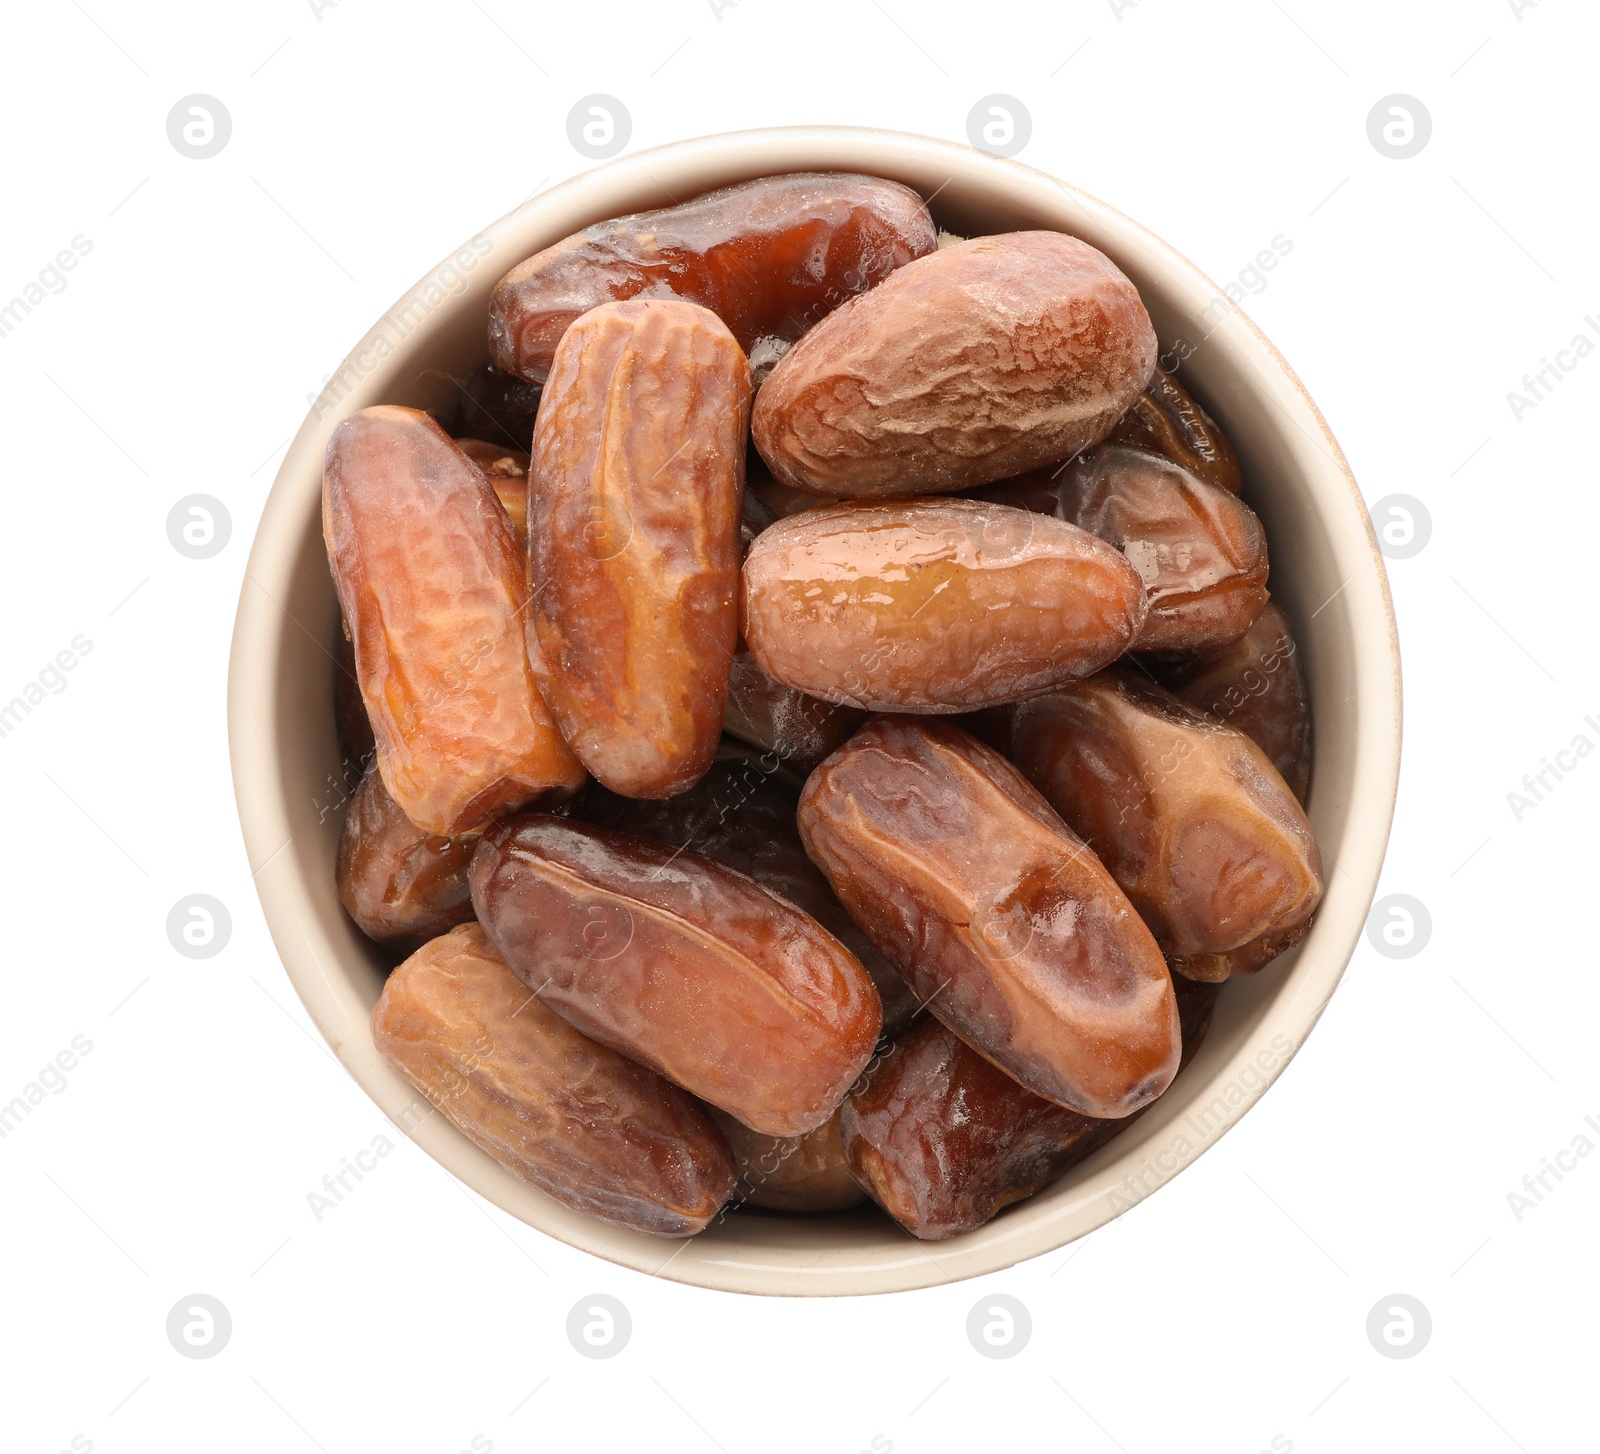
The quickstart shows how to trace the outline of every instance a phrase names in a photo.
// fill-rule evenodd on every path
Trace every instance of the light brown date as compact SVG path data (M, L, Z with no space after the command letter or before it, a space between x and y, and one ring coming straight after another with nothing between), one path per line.
M1130 445L1160 454L1194 475L1238 495L1243 485L1236 454L1224 432L1172 375L1158 366L1150 382L1108 436L1105 442Z
M1145 619L1144 589L1137 573L1117 550L1075 526L1004 505L953 499L914 499L822 507L782 520L757 538L743 567L741 627L752 658L765 674L812 697L874 711L945 712L974 709L1017 698L1096 670L1124 652Z
M1155 670L1156 677L1182 700L1247 734L1266 754L1302 805L1307 799L1311 768L1311 723L1305 686L1290 623L1279 607L1269 601L1242 638L1201 657Z
M752 421L754 442L779 483L814 493L853 497L947 492L976 487L1072 456L1103 438L1144 388L1155 367L1158 343L1136 288L1108 258L1084 242L1057 232L1011 232L957 243L908 264L816 325L777 364L758 394Z
M857 923L904 976L929 1010L1004 1072L1040 1095L1087 1115L1117 1119L1130 1114L1165 1090L1179 1065L1179 1024L1171 982L1156 943L1108 872L1013 766L993 750L946 722L875 716L812 775L801 798L798 821L805 846Z
M510 522L484 475L425 413L384 405L364 410L338 424L327 447L322 523L334 580L354 648L361 692L374 733L379 767L392 798L420 829L444 836L475 830L494 814L528 803L567 796L583 782L582 768L562 741L534 682L522 624L527 598L522 560Z
M416 827L390 796L375 765L367 770L352 798L339 841L336 876L341 902L363 932L378 942L410 950L473 916L466 871L476 842L475 835L444 837L428 834Z
M391 973L371 1018L375 1044L391 1065L468 1137L514 1174L564 1205L633 1231L677 1238L705 1228L732 1193L737 1175L728 1147L694 1099L641 1065L586 1038L538 1001L504 964L478 924L464 924L425 946Z
M824 1124L799 1137L776 1138L756 1132L712 1106L708 1112L732 1151L739 1175L732 1202L779 1211L808 1214L845 1210L863 1203L868 1195L852 1175L844 1154L840 1128L840 1112L836 1110Z
M527 452L495 446L487 441L475 439L457 439L457 446L483 471L509 518L520 543L525 547L528 485L530 458Z
M937 1241L981 1226L1005 1207L1039 1190L1134 1122L1140 1113L1121 1120L1092 1119L1035 1095L981 1057L939 1021L927 1021L910 1031L863 1075L840 1110L843 1147L849 1168L881 1206L916 1237ZM1217 987L1174 981L1186 1064L1209 1025Z
M529 529L536 668L544 695L571 749L600 782L628 796L665 797L692 784L711 762L720 733L736 634L745 433L749 406L749 376L744 356L727 328L708 310L676 299L602 304L567 329L551 369L535 431Z
M722 756L693 788L666 800L628 799L593 786L574 815L604 828L641 835L696 852L743 872L812 917L853 954L869 974L883 1004L882 1034L894 1036L909 1022L919 1006L911 989L849 916L803 846L797 828L795 799L760 760Z
M983 492L983 499L1025 508L1077 525L1121 550L1145 584L1149 609L1131 649L1136 652L1194 652L1216 647L1241 637L1267 600L1268 562L1265 535L1255 514L1236 496L1150 451L1122 445L1103 445L1069 462L1006 481Z
M775 1136L800 1135L827 1120L870 1056L881 1025L881 1006L869 976L851 954L809 916L746 875L688 849L543 814L524 814L486 832L469 869L474 905L494 944L519 977L580 1031L652 1068L756 1130Z
M1183 973L1182 956L1223 954L1257 942L1274 953L1304 936L1324 886L1319 849L1299 803L1264 753L1244 733L1207 716L1125 669L1116 669L1020 705L1014 716L1013 756L1028 777L1096 851Z
M832 310L935 246L935 230L920 196L905 186L879 178L843 173L799 173L759 178L670 207L602 222L553 245L513 268L496 287L490 301L489 344L501 369L542 383L565 330L583 313L606 302L637 297L682 298L715 311L747 353L776 354Z

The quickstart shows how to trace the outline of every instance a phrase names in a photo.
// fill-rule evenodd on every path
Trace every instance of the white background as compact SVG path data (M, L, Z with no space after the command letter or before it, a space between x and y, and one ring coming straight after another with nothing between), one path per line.
M1600 1155L1582 1160L1518 1219L1507 1196L1600 1116L1593 908L1599 753L1517 821L1506 795L1600 714L1593 650L1595 357L1518 422L1506 394L1600 315L1595 239L1594 8L1577 1L1085 0L931 8L897 0L531 6L504 0L126 4L56 0L6 14L0 301L21 290L78 234L93 250L0 344L5 419L0 700L10 699L80 632L93 649L0 744L7 919L0 1101L82 1034L94 1048L0 1145L0 1446L13 1450L411 1451L569 1449L961 1451L1014 1444L1090 1452L1592 1448ZM321 1046L278 964L251 887L229 786L223 698L229 633L249 540L283 447L325 376L391 301L464 238L538 188L591 165L567 141L567 110L592 91L619 97L633 117L631 148L752 125L850 121L962 139L975 100L1005 92L1032 113L1026 160L1142 219L1222 283L1283 233L1294 249L1246 306L1299 371L1347 451L1367 497L1415 496L1433 519L1427 548L1390 566L1405 653L1407 746L1395 833L1381 890L1423 900L1434 928L1420 955L1392 961L1363 942L1319 1030L1259 1107L1209 1155L1127 1216L1073 1248L980 1282L890 1298L814 1303L720 1296L625 1272L549 1241L470 1196L407 1142L319 1223L306 1195L389 1125ZM990 1291L1020 1297L1034 1320L1030 1345L1006 1362L979 1358L964 1333L969 1308ZM628 1305L633 1341L607 1363L579 1358L563 1331L570 1306L601 1291ZM180 958L164 932L169 907L200 891L232 910L232 941L212 960ZM198 1291L227 1305L234 1334L217 1358L181 1359L164 1335L169 1307ZM196 491L226 502L234 536L214 559L188 560L167 543L167 510ZM1365 1334L1369 1308L1400 1291L1429 1308L1432 1341L1408 1361L1380 1358ZM198 162L168 144L167 112L194 91L221 98L234 120L228 147ZM1368 110L1396 91L1424 101L1435 131L1418 157L1395 162L1368 142Z

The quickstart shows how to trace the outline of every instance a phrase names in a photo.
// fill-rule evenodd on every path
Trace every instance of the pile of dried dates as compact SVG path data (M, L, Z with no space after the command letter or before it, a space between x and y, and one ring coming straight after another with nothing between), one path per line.
M1268 599L1268 546L1226 437L1157 359L1157 340L1136 288L1103 253L1048 230L952 238L907 186L858 174L765 177L666 209L600 223L525 260L496 285L488 317L491 359L443 415L374 406L341 422L327 447L323 525L348 643L336 706L347 750L368 764L342 829L338 891L362 931L403 954L371 1017L381 1053L434 1107L513 1173L565 1205L638 1232L684 1237L739 1206L817 1214L873 1200L915 1237L941 1239L975 1228L1093 1151L1164 1092L1207 1025L1221 981L1255 971L1306 934L1323 888L1322 863L1303 808L1310 772L1309 714L1289 622Z

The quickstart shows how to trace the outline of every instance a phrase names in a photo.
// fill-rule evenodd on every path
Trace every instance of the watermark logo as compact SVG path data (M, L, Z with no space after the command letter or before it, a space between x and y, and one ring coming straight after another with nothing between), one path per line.
M1408 1359L1422 1352L1430 1340L1432 1331L1431 1315L1423 1303L1412 1295L1396 1293L1379 1299L1369 1312L1366 1323L1367 1336L1374 1349L1384 1357L1392 1359Z
M625 148L631 136L631 117L625 105L615 97L600 93L586 96L575 102L568 114L566 126L570 144L582 155L596 159L605 159L615 156Z
M166 531L170 544L181 554L191 559L206 559L216 555L225 548L231 536L231 517L226 507L221 501L207 495L197 494L181 498L171 507L166 520Z
M1391 159L1404 160L1416 156L1429 144L1432 132L1432 119L1427 107L1418 98L1402 93L1396 93L1382 98L1374 104L1367 117L1366 129L1371 144L1380 154Z
M1421 953L1431 938L1431 916L1426 906L1417 898L1404 894L1391 894L1375 902L1366 922L1366 935L1373 948L1387 959L1406 959Z
M192 159L207 159L220 153L230 141L232 128L231 116L226 106L216 98L200 92L182 98L174 104L167 116L166 129L170 143L179 154Z
M166 922L167 938L180 955L193 959L205 959L215 956L225 948L231 936L231 917L226 907L220 900L205 894L191 894L177 901L170 910Z
M1013 96L997 93L982 98L973 105L967 117L966 130L969 142L974 148L992 155L1009 158L1018 155L1029 143L1032 127L1031 116L1025 104Z
M192 1359L208 1359L221 1353L231 1339L232 1323L230 1312L220 1300L208 1294L196 1293L180 1299L171 1309L166 1320L167 1337L174 1349L184 1357Z
M622 1352L631 1338L631 1317L625 1305L617 1298L603 1294L594 1294L580 1299L569 1312L566 1325L568 1339L576 1351L584 1357L594 1359L608 1359Z
M1008 1359L1023 1351L1030 1340L1032 1329L1031 1316L1026 1306L1018 1298L1003 1294L994 1294L979 1299L970 1310L966 1322L968 1341L981 1356L993 1359Z

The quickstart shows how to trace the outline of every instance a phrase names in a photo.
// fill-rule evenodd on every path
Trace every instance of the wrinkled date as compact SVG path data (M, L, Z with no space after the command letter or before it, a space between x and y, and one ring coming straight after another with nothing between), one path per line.
M712 312L681 300L641 300L602 305L568 328L552 366L535 432L529 516L529 571L535 586L532 614L541 687L567 741L595 778L629 796L664 797L691 785L709 766L719 737L736 634L744 453L749 404L749 369L736 341Z
M769 676L814 697L876 711L944 712L979 708L1047 689L1052 684L1091 673L1123 653L1145 619L1144 589L1137 573L1116 549L1073 525L1003 505L968 500L918 499L825 506L784 519L756 538L743 568L741 626L755 664Z
M476 842L476 836L445 837L430 835L417 828L391 798L375 766L367 770L352 799L339 841L336 875L341 902L362 931L380 943L411 949L473 917L466 871Z
M880 1001L865 970L845 948L807 915L745 875L690 850L547 815L527 813L486 832L469 870L475 909L499 952L541 999L584 1033L654 1069L758 1131L777 1136L799 1135L828 1119L870 1056L881 1025Z
M1242 638L1202 657L1156 672L1159 679L1182 700L1247 734L1266 754L1299 801L1306 802L1311 770L1311 724L1305 686L1290 625L1280 607L1268 602Z
M710 1106L709 1115L726 1140L738 1168L738 1182L732 1203L803 1214L844 1210L863 1203L867 1195L850 1171L842 1143L839 1110L815 1130L798 1137L778 1138L756 1133L725 1113Z
M1321 857L1304 812L1268 758L1244 733L1218 722L1120 668L1018 706L1013 723L1013 756L1028 776L1097 853L1172 956L1225 954L1253 944L1264 955L1251 969L1304 935L1322 893ZM1208 979L1220 970L1174 960L1177 969Z
M526 527L528 484L530 457L526 452L496 446L484 440L463 438L456 441L457 447L482 470L507 514L520 543L526 546Z
M666 801L629 799L592 787L574 815L589 823L687 848L743 872L809 915L851 952L868 972L883 1004L882 1034L895 1035L916 1013L917 1001L909 986L853 921L805 850L799 836L794 799L756 761L732 757L717 761L695 787Z
M1158 367L1149 384L1107 437L1106 443L1124 444L1158 453L1195 475L1237 495L1243 486L1236 454L1223 431L1170 374Z
M845 1156L854 1175L888 1213L919 1239L938 1240L981 1226L1004 1207L1039 1190L1132 1123L1141 1112L1121 1120L1095 1120L1038 1097L995 1068L938 1021L928 1021L907 1034L858 1083L840 1111ZM1209 1024L1218 986L1174 981L1182 1029L1183 1063L1188 1063Z
M561 336L578 316L606 302L637 297L680 297L715 311L748 354L763 342L763 353L776 353L849 298L877 284L895 269L933 250L936 232L920 196L898 183L854 174L801 173L759 178L675 206L599 223L519 263L496 287L490 302L489 342L499 367L533 381L544 381Z
M366 409L340 423L327 446L322 521L334 580L354 649L361 691L376 740L378 765L392 797L419 828L444 836L472 831L498 811L570 794L583 782L582 768L562 740L533 680L522 624L527 595L515 533L486 478L429 417L415 410L384 406Z
M975 487L1072 456L1103 438L1144 388L1155 367L1158 343L1136 288L1106 256L1077 239L1053 232L1019 232L959 242L909 264L811 329L777 364L758 395L752 422L754 442L778 482L794 488L841 496L937 493Z
M1108 873L1013 766L993 750L949 724L906 718L874 717L812 775L801 798L798 821L805 845L859 925L906 978L927 1008L1002 1070L1038 1094L1087 1115L1120 1119L1165 1090L1179 1064L1179 1024L1171 983L1156 942Z
M469 1138L516 1176L566 1206L634 1231L664 1236L688 1236L705 1228L733 1192L736 1174L729 1149L693 1098L644 1067L586 1038L533 997L495 952L478 924L466 924L427 944L392 973L372 1014L373 1040L388 1062Z
M970 1048L944 1024L929 1019L904 1036L846 1100L841 1112L842 1145L850 1170L886 1212L919 1239L940 1240L980 1226L1006 1206L1039 1190L1087 1152L1108 1124L1033 1094Z
M1132 648L1136 652L1205 650L1235 640L1244 633L1267 600L1268 561L1265 537L1256 515L1234 495L1147 450L1107 444L1058 467L1036 471L985 490L983 498L1036 511L1079 526L1119 549L1138 571L1147 591L1148 612Z

